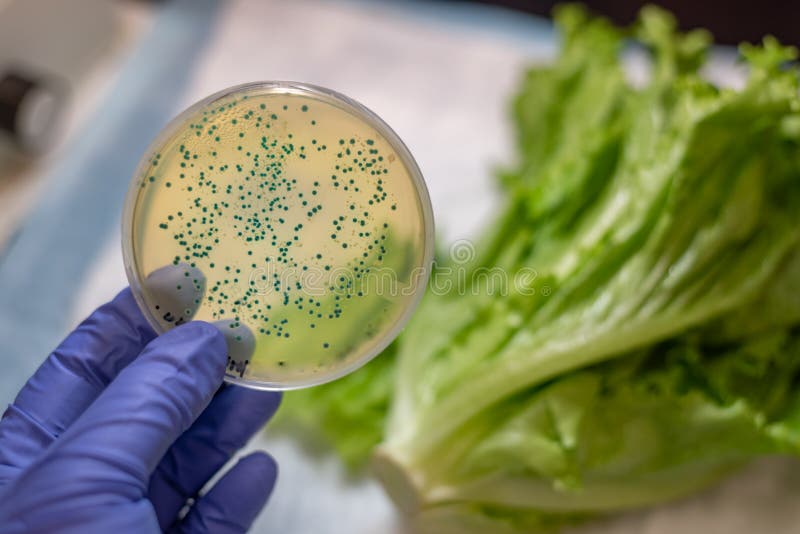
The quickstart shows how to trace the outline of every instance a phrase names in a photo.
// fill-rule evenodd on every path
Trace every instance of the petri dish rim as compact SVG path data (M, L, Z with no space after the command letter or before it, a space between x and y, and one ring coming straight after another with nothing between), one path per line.
M168 122L146 149L135 170L124 200L121 228L121 242L124 267L131 291L140 310L149 324L160 334L166 331L155 318L146 304L142 290L142 280L134 267L137 263L133 243L133 216L140 191L139 180L149 166L150 156L176 134L191 116L213 103L237 93L251 92L300 95L312 98L334 106L364 121L384 137L397 154L412 180L422 215L424 249L422 265L418 266L422 271L412 296L402 312L384 334L364 356L334 372L317 378L287 383L231 377L225 373L224 382L254 389L280 391L305 388L333 381L355 371L379 355L399 334L418 306L427 288L432 268L434 249L435 223L428 189L418 165L406 145L390 126L371 110L359 102L334 90L308 83L288 81L259 81L241 84L221 90L191 105Z

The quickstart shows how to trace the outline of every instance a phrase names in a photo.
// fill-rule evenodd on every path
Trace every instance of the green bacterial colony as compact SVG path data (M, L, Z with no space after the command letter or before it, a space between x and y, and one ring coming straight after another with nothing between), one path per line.
M190 114L152 156L138 182L132 225L134 257L144 302L152 317L165 329L194 318L213 322L225 333L229 349L229 378L275 385L319 381L371 355L373 347L395 325L415 294L424 262L425 234L423 206L410 173L391 145L374 127L340 106L301 94L252 91L221 98Z

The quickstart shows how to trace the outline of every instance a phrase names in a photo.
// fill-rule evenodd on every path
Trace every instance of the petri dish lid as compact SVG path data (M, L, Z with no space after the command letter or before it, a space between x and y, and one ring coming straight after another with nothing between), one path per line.
M143 314L159 333L190 320L205 320L219 327L229 347L225 381L260 389L291 389L325 383L353 371L381 352L399 334L427 287L433 252L434 223L429 196L418 166L402 141L378 116L356 101L328 89L304 83L272 81L245 84L227 89L194 104L171 121L148 148L131 180L123 215L123 256L131 289Z

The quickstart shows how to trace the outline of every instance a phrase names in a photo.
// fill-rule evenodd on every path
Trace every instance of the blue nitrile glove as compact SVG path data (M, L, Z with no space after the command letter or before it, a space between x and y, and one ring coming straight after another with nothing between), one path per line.
M0 421L0 533L155 533L160 531L195 533L237 533L246 531L268 498L277 476L275 460L260 451L243 458L204 495L197 497L202 487L246 440L266 423L280 402L279 394L221 385L227 356L224 337L208 323L194 322L179 326L157 338L139 311L128 289L90 315L53 353L26 384ZM196 501L184 516L178 513L195 497Z

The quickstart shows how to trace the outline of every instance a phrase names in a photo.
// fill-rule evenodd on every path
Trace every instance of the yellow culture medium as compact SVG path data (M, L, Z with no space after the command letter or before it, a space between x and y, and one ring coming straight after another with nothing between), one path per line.
M371 112L343 96L321 88L291 83L263 83L241 86L213 96L187 110L170 125L149 150L131 186L125 215L124 250L131 286L144 313L161 332L191 319L215 323L228 342L227 380L259 388L284 389L326 382L353 370L381 351L396 335L417 302L427 282L433 234L430 204L420 173L404 145L390 129Z

